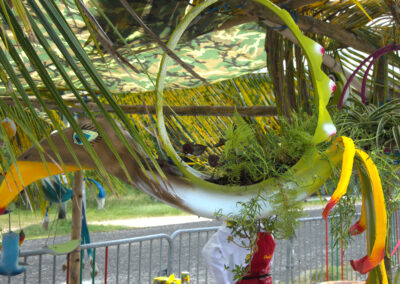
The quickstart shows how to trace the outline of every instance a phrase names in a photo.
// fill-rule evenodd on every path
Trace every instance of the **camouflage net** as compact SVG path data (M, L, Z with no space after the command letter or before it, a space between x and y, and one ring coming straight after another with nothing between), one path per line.
M124 9L118 1L100 0L95 3L90 0L85 1L94 16L112 41L116 50L128 60L139 72L134 71L128 67L122 68L113 57L102 49L103 57L96 47L73 0L59 1L59 8L94 64L112 93L117 94L139 93L153 90L162 54L162 50L140 27L130 16L120 12ZM176 51L177 56L192 67L195 72L211 83L237 77L260 69L266 66L266 55L264 49L265 30L256 23L247 23L224 30L214 30L232 16L230 12L219 11L216 7L201 15L197 21L184 36ZM168 37L184 14L188 1L177 1L175 10L171 9L171 3L167 1L158 1L150 7L135 3L135 11L164 42ZM195 78L175 62L169 69L166 81L166 88L192 88L205 84L200 80ZM57 88L65 90L65 82L40 44L36 44L35 49L47 67ZM99 12L98 7L101 7L102 11L118 29L129 45L124 46ZM78 78L69 68L64 58L60 58L72 81L77 88L83 88ZM40 79L31 65L31 75L35 80L39 88L43 86ZM1 85L0 94L5 94L6 90ZM29 62L26 56L21 52L25 62ZM83 72L87 77L88 81L91 82L87 73ZM97 87L92 82L92 86L95 91ZM38 23L46 36L44 28Z

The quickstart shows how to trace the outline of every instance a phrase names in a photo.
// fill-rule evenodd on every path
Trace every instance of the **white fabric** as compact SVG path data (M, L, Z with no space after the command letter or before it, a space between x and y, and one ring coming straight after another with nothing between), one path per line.
M100 210L104 209L105 203L105 198L100 198L96 197L96 198L98 205L98 210Z
M248 240L235 238L234 241L228 242L228 238L231 234L231 231L225 226L223 226L212 236L202 249L202 254L206 264L211 274L215 284L233 284L237 282L233 280L234 275L231 270L237 265L244 266L246 257L250 251L237 245L244 241L247 246ZM229 267L229 269L225 269L225 265Z

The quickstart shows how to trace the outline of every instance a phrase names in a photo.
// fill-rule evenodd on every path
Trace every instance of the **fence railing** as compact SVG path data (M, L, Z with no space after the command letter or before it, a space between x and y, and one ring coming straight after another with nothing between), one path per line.
M176 230L172 235L161 234L82 245L82 253L85 257L81 264L81 283L113 283L152 283L153 277L172 274L179 275L183 270L190 273L191 283L213 283L208 272L201 254L201 249L218 227ZM347 249L342 252L340 245L334 246L331 232L328 230L328 247L325 241L325 221L321 218L301 218L301 226L296 232L296 237L289 240L277 240L272 269L272 275L275 283L317 283L326 280L327 275L326 266L326 254L328 250L328 276L330 280L340 279L351 280L365 280L366 276L352 271L348 260L361 258L366 252L366 244L365 235L355 236ZM12 277L6 277L0 276L0 283L41 283L66 283L68 274L67 255L61 255L54 256L47 254L45 250L20 251L20 262L28 264L26 272L20 275ZM395 225L391 238L393 248L399 239L399 231ZM93 259L89 260L85 252L88 248L93 250ZM393 264L398 266L398 252L393 258ZM397 225L397 213L393 218L393 224Z

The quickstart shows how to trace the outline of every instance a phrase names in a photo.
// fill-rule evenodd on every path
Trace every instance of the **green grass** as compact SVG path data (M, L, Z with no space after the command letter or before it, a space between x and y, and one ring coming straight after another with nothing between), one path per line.
M23 229L27 239L52 238L55 236L66 236L70 235L71 227L71 220L67 219L68 220L60 220L57 222L51 222L49 225L49 231L44 230L41 224L35 224L29 225ZM100 225L92 225L88 225L90 233L99 232L103 232L114 231L118 230L129 229L129 227L122 226Z
M106 197L105 208L99 211L97 208L97 203L92 192L87 192L87 219L88 223L98 221L136 218L145 217L170 216L183 215L188 214L182 211L158 201L139 191L132 190L120 195L119 197L114 196L109 192ZM17 231L23 228L27 239L33 239L37 238L48 237L49 232L43 229L42 224L43 219L39 209L33 212L26 210L13 209L11 216L11 220L12 230ZM50 237L65 235L69 235L71 227L71 213L72 201L67 201L67 220L61 220L53 225L53 221L57 219L58 211L58 206L53 205L49 211L49 216L51 221L49 225L50 233ZM89 230L91 233L95 232L120 230L129 228L124 226L98 225L89 225ZM8 215L0 215L0 231L8 231L9 224Z
M98 211L96 202L93 199L90 203L88 202L87 218L91 221L125 219L143 217L170 216L187 214L187 213L156 200L145 194L140 192L125 194L119 197L111 196L107 198L104 210Z

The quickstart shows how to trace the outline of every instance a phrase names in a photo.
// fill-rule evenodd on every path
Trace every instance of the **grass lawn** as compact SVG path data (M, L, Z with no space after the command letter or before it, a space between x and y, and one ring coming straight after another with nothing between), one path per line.
M88 222L92 222L106 220L126 219L144 217L168 216L185 215L187 213L158 201L138 190L129 190L118 197L108 193L106 196L105 209L98 211L97 204L93 191L87 191L87 218ZM29 210L21 210L15 209L11 215L11 224L13 230L18 232L23 228L27 239L41 238L65 235L69 235L71 226L71 213L72 201L67 201L67 219L57 221L58 211L58 205L53 205L49 211L50 222L49 227L50 232L43 229L42 224L43 218L39 210L32 212ZM100 225L89 225L89 232L111 231L125 229L129 228L122 226ZM0 218L0 231L4 232L8 231L9 224L8 215L2 215ZM325 202L321 202L318 197L305 204L311 205L324 204Z
M50 222L48 231L44 230L41 223L29 225L23 229L27 239L51 238L55 236L63 236L70 235L71 227L71 220L69 219L64 220L54 221ZM115 231L118 230L128 229L129 228L124 226L98 225L88 225L90 233L99 232Z
M146 194L139 191L130 191L117 197L109 193L106 197L105 208L99 211L97 208L97 203L94 197L91 193L87 192L87 218L88 222L95 221L108 220L125 219L145 217L185 215L187 213L155 200ZM29 210L24 210L14 209L11 215L11 225L13 230L19 232L20 229L23 229L26 235L26 239L30 239L48 237L49 231L44 230L42 226L43 218L39 210L32 212ZM56 221L58 213L58 205L53 205L49 211L50 222L49 227L50 233L50 237L65 235L69 235L71 226L71 213L72 201L67 201L67 219ZM89 232L111 231L125 229L128 227L120 226L89 225ZM8 215L2 215L0 218L0 231L4 232L8 231L9 223Z
M188 213L186 213L180 210L165 204L150 197L150 196L139 191L135 191L134 193L130 192L119 197L111 196L107 198L104 210L98 211L97 208L97 204L94 198L89 200L88 201L88 205L87 216L88 220L93 221L107 220L124 219L143 217L167 216L184 215Z

